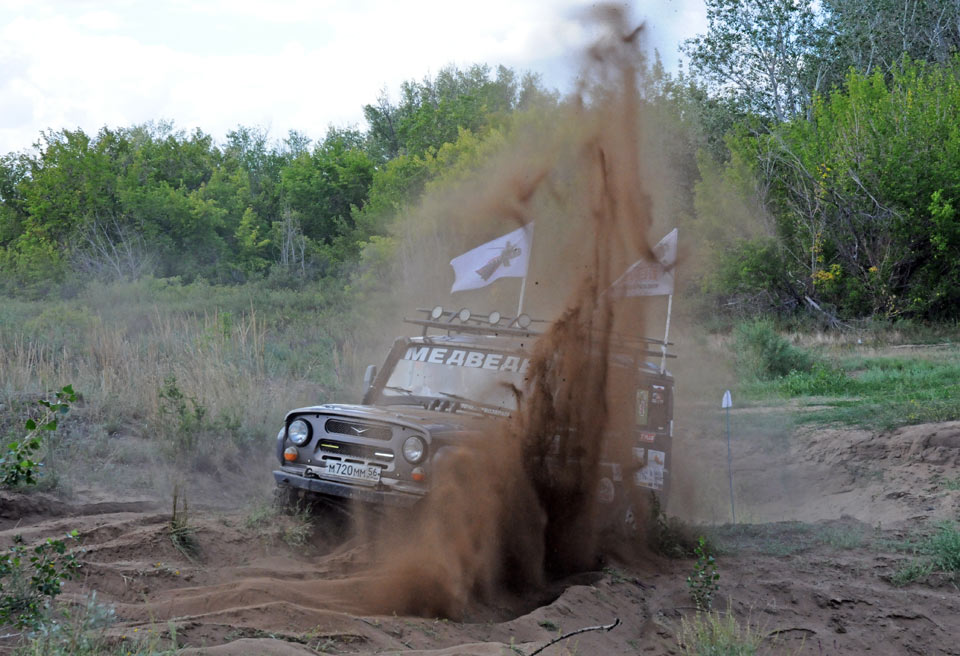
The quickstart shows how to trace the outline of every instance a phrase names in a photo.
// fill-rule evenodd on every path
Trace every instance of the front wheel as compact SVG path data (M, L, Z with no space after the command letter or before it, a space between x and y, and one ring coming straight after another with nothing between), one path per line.
M278 485L274 490L273 504L275 509L283 514L292 515L302 510L305 506L304 491L285 485Z

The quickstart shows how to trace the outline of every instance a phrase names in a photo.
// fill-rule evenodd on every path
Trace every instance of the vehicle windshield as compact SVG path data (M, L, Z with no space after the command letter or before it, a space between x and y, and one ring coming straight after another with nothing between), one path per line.
M521 354L477 348L472 348L468 345L446 346L417 344L408 346L390 374L381 396L385 403L405 403L404 398L431 398L474 403L490 409L511 412L516 409L516 398L512 388L523 389L525 373L530 361Z

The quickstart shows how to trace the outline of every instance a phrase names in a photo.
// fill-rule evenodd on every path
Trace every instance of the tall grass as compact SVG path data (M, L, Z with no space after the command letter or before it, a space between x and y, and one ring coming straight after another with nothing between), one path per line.
M354 319L341 299L326 297L315 289L302 291L270 290L256 284L237 287L213 287L202 283L186 286L150 279L110 286L94 285L75 299L33 302L0 300L0 402L13 406L70 383L84 396L76 412L89 425L110 425L113 431L155 439L175 440L189 427L170 415L163 393L173 383L177 393L201 410L202 422L192 426L199 440L229 438L234 448L244 449L258 443L268 444L286 409L329 400L350 398L363 365L359 355L368 347L352 332ZM176 446L164 451L176 456ZM0 425L0 433L12 427ZM185 442L196 449L197 441Z

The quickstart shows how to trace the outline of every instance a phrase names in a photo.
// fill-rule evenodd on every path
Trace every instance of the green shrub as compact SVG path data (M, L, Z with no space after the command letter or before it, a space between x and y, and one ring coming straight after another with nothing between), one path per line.
M692 575L687 577L686 582L695 605L698 611L707 611L711 609L713 596L718 590L719 573L714 556L710 553L704 537L700 536L694 551L697 558Z
M76 401L77 396L70 384L57 391L53 400L41 400L37 402L45 409L39 417L29 419L24 423L25 436L8 444L0 454L0 488L10 488L22 485L35 485L42 465L40 461L34 459L43 446L44 433L56 430L58 423L58 416L69 412L70 404Z
M811 372L816 361L807 351L792 345L776 332L772 322L764 319L740 324L734 329L734 348L738 368L745 377L763 380L771 380L788 375L792 372Z
M109 631L115 626L117 618L113 607L98 602L94 592L85 602L61 606L51 611L45 618L13 652L13 656L172 656L178 651L176 628L172 622L165 628L153 626L135 628L125 635Z
M166 439L172 456L183 457L196 453L199 440L199 435L205 426L206 407L195 398L186 396L180 389L175 376L168 376L158 391L159 415L161 422L161 432Z
M27 546L20 535L14 537L14 542L7 552L0 554L0 625L12 624L20 628L34 628L39 625L52 600L60 594L64 580L72 579L80 567L75 555L67 553L67 543L62 539L49 538L35 547ZM66 540L77 540L78 534L75 530L66 536Z

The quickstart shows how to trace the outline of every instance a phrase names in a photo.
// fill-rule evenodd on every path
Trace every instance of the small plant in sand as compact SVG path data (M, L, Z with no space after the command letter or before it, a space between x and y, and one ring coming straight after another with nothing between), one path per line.
M751 627L749 623L740 624L732 613L722 614L716 611L698 612L691 619L682 619L677 639L681 654L685 656L752 656L758 653L763 637L759 631Z
M698 611L709 611L712 606L712 599L718 588L719 573L714 556L710 552L704 537L700 536L694 551L697 558L693 572L687 579L687 583L691 596Z
M44 542L32 547L26 544L21 535L14 536L13 545L0 555L0 625L11 624L19 628L34 628L39 625L52 600L60 594L64 581L73 578L80 566L75 554L67 553L67 541L78 539L78 531L72 531L63 539L48 538Z
M908 549L921 556L921 559L912 559L902 564L890 577L890 582L897 586L902 586L917 581L922 581L934 572L942 572L955 579L960 573L960 530L955 523L943 522L938 525L936 533L920 542L911 542L906 545Z
M179 486L175 486L172 498L172 513L168 528L168 533L173 544L183 555L192 560L198 553L198 546L195 539L194 529L189 523L188 505L186 497L182 495Z
M940 571L951 573L960 573L960 529L950 521L939 524L937 532L930 540L928 544L928 549L933 558L933 564Z
M960 476L948 479L944 479L940 481L940 485L945 489L951 491L960 491Z
M78 399L71 385L67 385L56 392L53 399L37 401L44 409L40 416L28 419L24 424L25 436L8 444L0 453L0 488L10 488L22 485L36 485L42 464L37 455L42 450L45 434L56 430L58 426L58 417L68 412L71 404Z

